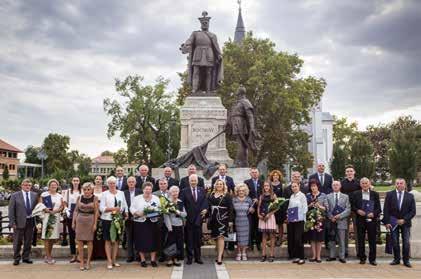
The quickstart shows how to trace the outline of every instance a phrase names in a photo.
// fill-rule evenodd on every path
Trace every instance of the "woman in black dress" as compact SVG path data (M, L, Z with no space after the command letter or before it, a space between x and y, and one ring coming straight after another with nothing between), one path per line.
M232 199L228 192L227 186L223 180L218 179L215 183L213 191L208 198L210 217L209 224L209 228L211 232L211 237L216 240L217 257L216 261L218 265L222 265L222 259L225 245L224 238L228 236L228 233L231 227L232 229L233 210Z
M270 172L269 177L270 182L274 193L277 197L283 197L283 191L282 180L283 176L280 170L274 170ZM286 219L286 214L287 206L288 206L285 202L282 207L275 213L275 216L276 222L278 226L279 237L277 241L277 246L281 246L283 239L284 228L284 224Z

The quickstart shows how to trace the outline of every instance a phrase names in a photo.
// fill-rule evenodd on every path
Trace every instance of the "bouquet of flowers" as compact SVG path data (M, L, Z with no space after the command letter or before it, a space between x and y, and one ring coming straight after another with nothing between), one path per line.
M308 211L306 215L305 232L312 230L314 230L318 232L322 231L323 227L323 223L325 216L324 211L319 208L315 207Z
M167 198L164 196L160 196L160 203L159 210L161 214L169 215L171 213L176 213L177 210L176 205Z
M120 210L116 211L112 211L112 220L110 230L110 237L112 242L122 240L122 238L124 230L124 219L122 214ZM117 206L121 208L121 201L118 201Z
M288 200L282 197L278 197L280 198L277 198L272 202L269 204L268 209L269 212L273 212L279 210L283 204Z
M54 230L54 227L57 221L57 216L54 214L49 213L48 219L46 227L45 238L48 239L51 237Z

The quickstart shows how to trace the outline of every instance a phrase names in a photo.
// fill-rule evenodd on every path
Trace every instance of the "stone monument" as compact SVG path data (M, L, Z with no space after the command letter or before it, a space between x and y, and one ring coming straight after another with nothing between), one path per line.
M229 156L226 147L224 131L227 118L227 110L222 104L221 99L215 95L215 91L223 78L222 54L217 41L217 36L209 31L209 20L208 13L204 11L199 19L201 26L201 30L193 32L190 37L180 48L183 54L188 54L188 82L192 87L192 95L187 97L184 104L180 110L181 132L180 150L178 156L179 157L190 151L195 147L201 145L219 133L222 134L210 142L207 148L206 156L208 160L232 165L233 161Z

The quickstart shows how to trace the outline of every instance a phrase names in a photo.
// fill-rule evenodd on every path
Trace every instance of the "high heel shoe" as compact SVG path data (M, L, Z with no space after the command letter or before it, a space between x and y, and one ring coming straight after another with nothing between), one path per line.
M261 260L259 261L264 262L265 262L267 258L266 256L262 256Z

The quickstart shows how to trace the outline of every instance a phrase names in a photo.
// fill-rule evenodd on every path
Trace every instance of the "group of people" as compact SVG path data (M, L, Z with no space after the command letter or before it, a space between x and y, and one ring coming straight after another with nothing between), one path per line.
M195 165L188 166L188 175L179 181L172 177L172 168L164 168L164 176L156 180L149 175L149 169L145 164L139 167L139 176L126 177L121 167L116 168L116 176L107 177L105 188L101 176L97 176L94 182L87 182L81 185L79 177L74 177L69 188L60 192L59 182L52 178L48 183L48 190L39 195L31 190L30 180L23 180L20 191L13 194L9 204L10 227L13 228L14 266L21 262L31 264L30 251L36 219L42 223L41 237L44 241L46 264L54 264L52 253L53 244L60 238L60 219L64 218L70 240L71 262L79 262L81 270L91 269L91 259L105 256L108 270L120 266L117 257L121 241L127 250L127 263L139 260L142 267L147 267L147 255L152 267L158 267L157 261L164 262L169 266L179 266L181 261L186 259L186 264L203 264L201 253L203 226L205 222L216 247L217 254L215 262L222 265L227 242L236 243L236 261L247 261L247 250L256 248L261 251L261 261L274 262L274 252L277 234L281 244L286 227L289 259L298 264L305 264L304 243L308 241L311 245L312 255L308 261L320 263L323 241L329 250L328 261L346 262L350 223L354 227L357 255L361 264L366 263L365 243L367 234L369 246L368 262L376 266L376 238L378 225L381 220L391 234L394 258L391 264L400 264L401 258L405 266L411 267L409 259L409 241L411 220L417 212L413 195L407 192L405 180L396 178L396 189L387 193L384 203L382 221L379 195L366 177L357 181L353 166L346 166L345 180L337 181L324 171L324 165L319 163L317 172L309 177L309 183L303 183L300 172L293 172L289 185L282 186L283 174L278 170L271 171L266 180L262 180L257 168L250 168L250 179L235 184L233 178L227 175L227 166L222 164L218 168L218 173L211 181L211 185L205 186L204 179L197 175ZM160 211L164 202L174 206L166 212ZM277 202L281 202L280 206L271 211L272 205ZM400 235L403 243L402 257L399 242ZM88 247L88 255L84 257L84 244Z

